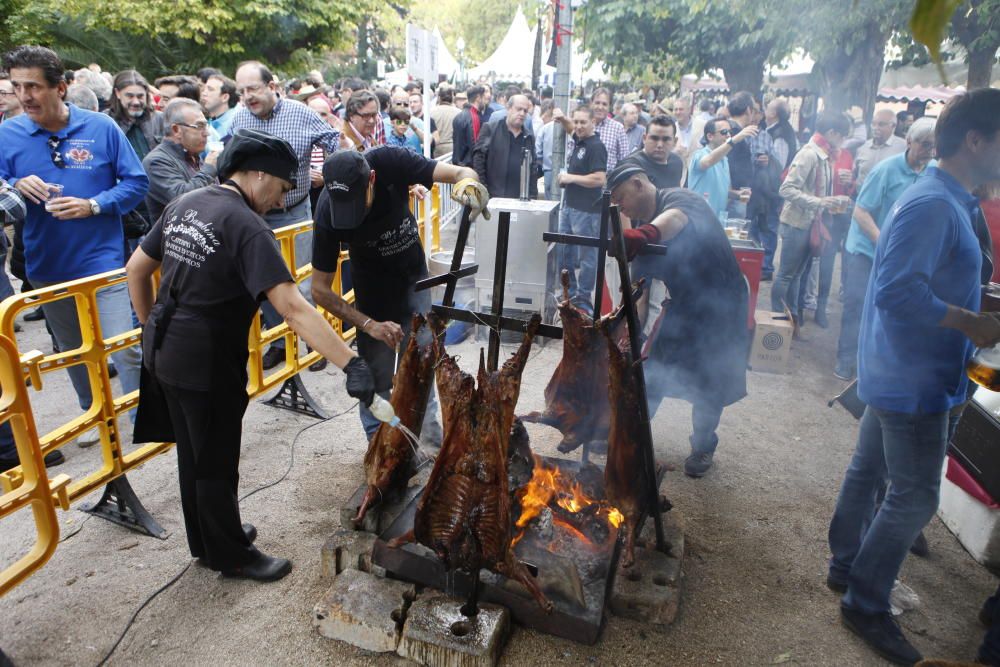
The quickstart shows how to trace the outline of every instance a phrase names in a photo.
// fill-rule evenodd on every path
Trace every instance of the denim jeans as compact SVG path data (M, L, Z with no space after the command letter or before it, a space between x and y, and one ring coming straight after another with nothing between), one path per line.
M751 239L760 243L764 251L762 270L763 274L774 274L774 256L777 248L778 236L777 232L779 225L780 203L776 204L772 202L768 204L767 211L758 211L753 218L749 232Z
M817 308L825 308L831 290L834 267L837 252L840 250L850 224L850 217L846 214L832 215L830 228L831 240L824 248L819 258L818 288L817 297Z
M598 252L596 248L583 247L565 244L559 244L559 270L567 269L569 273L570 297L572 302L587 313L593 313L593 292L596 282ZM560 212L558 233L592 237L597 237L600 226L600 213L589 213L563 205Z
M716 431L720 422L724 407L700 401L692 403L692 434L689 438L692 453L701 453L714 454L719 441ZM662 395L658 394L647 398L649 419L652 420L662 403Z
M845 251L843 255L844 269L844 284L843 309L837 354L838 364L845 369L856 369L859 331L863 305L871 272L873 267L873 260L865 255Z
M794 311L798 309L802 297L800 287L800 280L811 259L810 236L810 230L797 228L781 222L779 232L781 240L781 250L777 276L775 276L771 296L772 312L783 312L783 304L787 304L788 308Z
M102 335L107 339L133 329L132 311L126 282L98 290L96 298ZM74 299L63 299L41 306L61 351L69 351L81 345L81 332ZM110 355L117 369L122 392L126 394L139 388L139 381L141 361L141 350L139 346L133 345ZM86 369L81 365L66 368L82 409L87 410L92 402L90 382ZM36 288L46 287L56 283L34 282ZM134 410L131 416L134 421Z
M286 226L311 219L312 213L310 200L307 196L301 203L283 212L265 215L265 219L269 227L274 231ZM296 268L300 268L304 265L311 262L313 232L307 232L296 236L295 240ZM266 299L261 306L262 318L265 328L272 328L281 324L283 319ZM311 289L311 276L299 284L300 293L312 304ZM275 348L284 349L286 339L281 338L272 343Z
M961 415L961 410L929 414L907 414L876 409L869 406L862 417L856 449L845 474L828 534L831 556L828 569L832 579L847 583L848 589L841 606L869 614L888 612L890 594L902 563L913 541L933 516L938 507L942 468L949 439ZM877 495L887 480L890 486L880 509L875 511Z
M361 333L358 336L358 353L368 364L374 378L376 391L382 398L389 400L391 396L391 389L395 368L395 351L382 342ZM381 423L364 404L359 402L359 414L367 439L371 440ZM438 403L436 399L436 391L432 384L423 421L424 425L437 421ZM411 320L406 320L402 325L404 337L399 348L401 355L408 345L411 332ZM416 292L417 299L427 299L417 305L421 313L430 310L429 291ZM418 340L423 344L429 343L431 335L429 328L425 326L419 331Z

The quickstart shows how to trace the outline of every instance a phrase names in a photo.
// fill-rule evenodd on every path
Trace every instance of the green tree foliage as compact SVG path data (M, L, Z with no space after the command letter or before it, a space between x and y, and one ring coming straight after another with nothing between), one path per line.
M788 29L787 3L770 0L715 2L704 0L664 0L657 2L636 2L632 0L590 0L578 13L577 18L586 36L585 48L619 75L626 73L639 76L646 72L666 81L687 73L703 74L714 69L721 69L732 89L758 91L762 88L765 62L778 62L794 48L795 34Z
M968 81L967 85L969 89L989 86L992 78L992 71L1000 44L1000 0L973 0L966 4L962 4L955 10L950 24L952 37L966 50L966 61L969 65Z

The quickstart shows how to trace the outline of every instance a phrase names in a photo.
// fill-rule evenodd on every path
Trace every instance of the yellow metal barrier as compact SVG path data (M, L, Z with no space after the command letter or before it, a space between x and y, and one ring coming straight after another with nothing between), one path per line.
M431 197L432 234L431 253L441 251L440 240L441 213L442 211L441 188L439 184L435 184L427 196ZM424 201L415 197L410 197L410 209L417 221L421 244L426 248L424 215L425 207Z
M16 370L19 365L17 350L12 340L0 335L0 422L10 425L21 462L21 485L15 490L9 490L0 496L0 519L26 508L31 508L38 537L31 550L8 568L0 572L0 595L4 594L46 563L58 546L59 528L54 508L57 503L65 510L70 508L66 488L70 481L68 476L60 475L50 481L44 464L31 408L23 378Z
M58 543L59 529L55 514L56 505L67 511L73 502L170 449L174 443L148 443L124 455L117 418L138 405L138 390L117 398L113 397L106 359L114 352L140 343L140 328L108 338L102 336L95 293L126 281L124 269L15 295L0 303L0 423L11 424L21 465L0 474L0 519L31 506L38 536L32 551L0 573L0 596L41 567L53 554ZM259 312L249 333L248 393L252 398L264 394L321 358L320 353L310 350L300 356L298 336L283 322L277 327L262 329ZM26 387L28 380L37 391L43 388L43 375L80 365L87 370L93 401L87 412L41 436L37 431ZM73 299L80 323L81 343L78 348L48 355L35 350L22 354L18 352L14 330L15 319L23 310L66 299ZM63 474L50 481L42 458L95 427L101 436L102 468L76 481ZM287 265L298 285L312 275L311 263L296 268L295 237L313 230L308 220L277 230L275 234ZM286 362L266 376L262 364L263 350L279 338L285 338ZM441 191L437 186L431 191L433 224L432 251L440 250ZM354 291L343 292L343 269L349 253L341 252L332 289L350 304L354 302ZM320 308L332 327L347 341L353 340L357 331ZM424 229L421 206L416 208L422 243Z

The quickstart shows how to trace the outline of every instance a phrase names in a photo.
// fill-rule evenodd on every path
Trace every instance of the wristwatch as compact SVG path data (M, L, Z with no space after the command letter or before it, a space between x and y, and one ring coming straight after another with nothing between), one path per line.
M95 199L89 199L90 208L91 210L91 214L95 216L100 214L101 210L100 206Z
M735 143L733 138L731 137L727 139L725 143L731 147L734 146Z

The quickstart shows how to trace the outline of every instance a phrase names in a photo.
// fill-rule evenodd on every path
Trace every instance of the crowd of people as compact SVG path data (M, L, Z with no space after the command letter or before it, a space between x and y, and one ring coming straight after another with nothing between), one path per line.
M762 281L773 280L769 308L790 314L801 337L810 309L815 324L826 329L831 297L844 302L834 375L858 382L858 395L868 405L830 528L830 588L842 593L843 622L883 656L907 665L920 659L889 613L889 594L904 557L935 510L947 439L971 393L964 367L974 348L1000 342L1000 319L980 312L980 286L994 276L988 212L1000 181L1000 91L976 91L956 97L936 119L878 109L869 127L842 111L824 110L795 124L789 100L736 91L723 102L682 95L657 101L649 88L621 94L601 86L559 108L547 88L435 85L429 101L420 82L382 88L352 77L329 86L318 71L283 83L261 61L242 62L231 77L215 68L147 80L139 71L65 70L56 52L27 45L5 54L0 82L0 214L12 227L11 270L25 291L127 267L128 282L97 292L99 323L106 339L143 324L143 344L110 355L124 393L142 387L135 438L177 441L184 515L192 555L228 575L268 581L285 576L292 565L253 548L256 529L240 522L236 491L241 419L246 406L246 333L258 306L267 327L284 321L344 372L367 437L379 427L369 405L391 389L395 350L406 340L411 309L430 306L413 284L428 274L409 202L439 182L452 184L456 200L486 217L490 196L560 198L559 232L597 237L605 189L629 222L624 241L634 274L651 283L650 303L671 299L647 347L650 415L667 395L692 403L691 451L683 471L697 478L711 470L723 408L745 397L748 291L725 231L742 229L764 249ZM596 248L560 246L559 265L569 271L571 300L591 312L598 266ZM81 334L73 301L47 303L24 319L44 319L56 351L79 347ZM315 230L296 237L296 260L313 263L313 279L296 286L269 232L311 218ZM342 247L350 250L356 302L350 305L330 289ZM356 354L335 337L309 304L318 304L359 331ZM80 366L67 369L81 407L91 404L89 377ZM18 464L9 427L0 427L0 471ZM288 356L281 338L263 356L265 370ZM431 440L441 435L432 406L422 429ZM642 254L648 244L668 245L667 259ZM0 272L0 299L14 294L6 269ZM988 639L981 656L1000 657L1000 641ZM159 268L163 281L154 302L151 278ZM841 294L832 294L838 254ZM54 450L45 463L56 466L64 455ZM80 446L96 443L96 434L84 434Z

